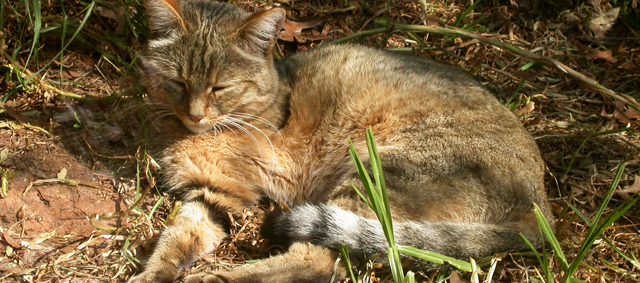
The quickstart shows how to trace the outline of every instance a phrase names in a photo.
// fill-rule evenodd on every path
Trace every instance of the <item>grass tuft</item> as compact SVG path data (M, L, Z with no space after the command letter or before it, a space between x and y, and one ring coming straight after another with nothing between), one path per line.
M625 163L622 163L619 167L608 192L598 210L594 216L593 220L590 220L571 204L567 203L576 213L589 227L587 234L582 242L578 251L572 261L568 261L555 234L538 206L535 206L535 212L538 224L542 233L548 241L564 274L559 282L585 282L574 277L575 272L593 247L596 240L602 237L617 253L637 267L639 262L633 255L627 256L614 246L603 234L605 229L630 209L640 198L640 193L635 195L614 208L612 212L600 222L602 216L617 188L625 167ZM521 234L521 236L532 249L544 272L544 276L547 282L554 282L554 277L550 267L549 260L543 248L542 258L532 244Z
M472 263L445 256L434 252L421 250L413 247L398 245L395 241L390 208L379 154L375 143L375 139L371 128L369 127L366 132L366 142L369 155L372 174L374 176L375 184L371 178L359 156L352 141L350 139L350 154L355 165L366 192L366 197L353 185L354 189L360 196L375 212L380 222L389 246L387 252L389 264L394 282L398 283L415 281L415 276L412 271L405 276L401 262L400 253L414 257L423 260L443 265L443 264L448 263L457 268L464 271L481 273Z

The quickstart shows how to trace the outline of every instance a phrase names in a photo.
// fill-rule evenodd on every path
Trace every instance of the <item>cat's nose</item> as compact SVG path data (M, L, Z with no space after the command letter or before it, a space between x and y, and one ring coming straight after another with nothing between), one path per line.
M193 115L189 114L188 116L190 119L191 120L195 123L199 123L204 117L205 116L197 115Z

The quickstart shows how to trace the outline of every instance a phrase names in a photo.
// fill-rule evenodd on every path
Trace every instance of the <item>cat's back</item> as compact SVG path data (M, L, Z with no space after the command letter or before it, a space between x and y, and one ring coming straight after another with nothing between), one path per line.
M464 98L470 99L471 89L475 92L472 96L482 95L484 99L488 93L477 81L464 74L464 70L456 67L440 64L425 58L398 52L379 50L356 44L339 44L314 49L307 52L301 52L287 58L280 63L292 83L300 85L309 83L326 84L330 87L342 86L360 90L375 85L379 86L388 85L394 89L397 94L420 92L439 96L443 99Z
M302 124L314 123L320 128L322 117L331 116L333 121L338 119L340 128L361 128L387 122L396 130L408 127L427 128L431 131L444 127L457 126L456 132L463 136L482 139L495 129L502 131L506 129L511 135L518 136L529 148L535 145L516 117L494 97L495 96L477 81L465 74L463 69L438 63L422 57L380 50L353 44L333 45L295 54L278 63L280 74L292 88L291 100L292 118L298 112Z
M294 152L292 156L301 156L302 169L317 163L315 156L329 156L324 163L330 169L343 168L348 140L364 136L365 128L372 127L382 159L392 170L384 174L398 186L406 186L405 194L414 199L422 199L423 204L436 199L456 199L455 203L471 205L489 195L498 199L503 195L518 196L510 200L505 199L494 207L505 206L495 211L514 206L513 201L538 202L543 196L543 162L536 144L515 115L499 102L493 94L459 68L443 65L421 57L383 51L361 46L348 44L330 46L294 55L279 63L280 73L292 87L290 102L291 115L283 134L316 146L304 148L304 152ZM425 197L424 188L430 188L430 196ZM476 186L467 180L481 179ZM464 187L474 187L465 192L457 191ZM364 145L356 140L356 145L364 149ZM444 189L433 184L443 182ZM477 198L465 197L477 193ZM477 176L492 176L487 178Z
M409 118L408 123L414 123L416 118L423 121L448 119L467 120L476 120L491 124L498 123L500 127L521 130L520 122L485 88L479 82L465 74L463 69L438 63L423 57L381 50L354 44L343 44L319 48L293 55L279 63L280 74L292 87L292 105L300 108L320 108L328 111L323 114L361 117L362 112L378 110L396 113L401 121ZM314 113L323 115L316 109Z

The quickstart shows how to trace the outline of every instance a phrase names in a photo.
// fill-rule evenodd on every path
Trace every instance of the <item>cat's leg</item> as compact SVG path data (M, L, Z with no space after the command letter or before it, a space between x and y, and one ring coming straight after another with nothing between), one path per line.
M336 262L337 257L337 253L327 248L318 246L308 243L293 243L286 253L268 258L253 264L247 265L228 271L221 271L210 273L202 273L189 276L184 279L184 283L229 283L233 282L242 283L298 283L302 282L313 283L322 283L337 282L345 277L346 271L342 262Z
M205 254L213 250L228 233L230 224L228 219L227 212L240 210L243 202L231 196L225 196L220 193L207 188L190 190L186 197L182 198L184 203L179 210L173 224L169 226L163 231L151 256L146 263L143 272L130 279L128 283L159 282L172 282L184 268Z

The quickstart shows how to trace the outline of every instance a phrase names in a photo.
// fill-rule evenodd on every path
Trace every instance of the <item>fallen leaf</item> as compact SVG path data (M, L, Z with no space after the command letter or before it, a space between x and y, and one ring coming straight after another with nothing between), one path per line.
M57 231L53 230L51 232L47 232L43 233L28 241L22 240L21 243L23 247L29 247L30 249L47 240L52 238L56 233L56 232Z
M607 61L612 63L616 63L618 61L615 57L614 59L612 51L608 49L603 51L595 49L585 46L581 46L580 50L581 54L582 52L586 58L594 60L599 59L603 59Z
M535 104L533 101L529 101L523 108L515 110L514 113L517 116L521 116L526 114L529 113L535 109Z
M67 172L66 168L62 168L60 172L57 174L57 178L60 179L64 179L66 178Z
M15 249L19 249L22 248L22 247L19 240L14 239L10 236L3 230L1 232L0 230L0 235L2 235L3 240L10 246Z
M610 119L616 119L626 123L633 123L629 120L636 118L640 119L640 112L632 108L627 108L624 103L617 101L616 103L616 107L614 110L613 114L608 114L604 108L603 106L601 113L601 116ZM619 108L620 109L621 109L625 112L620 112Z
M81 77L85 75L91 71L89 71L82 67L74 67L70 68L64 70L66 71L62 74L64 75L66 79L73 79Z
M627 70L631 70L635 69L636 65L635 67L634 65L629 63L630 62L625 62L621 64L618 67L618 68Z
M319 20L318 21L306 22L301 23L292 21L286 20L283 26L283 30L279 33L279 38L285 41L292 42L296 41L303 44L307 40L319 40L329 38L326 34L322 33L318 35L303 35L302 30L318 26L323 22Z
M450 275L449 281L452 283L462 283L466 282L462 280L459 275L457 271L453 271L452 273L451 271L451 277Z
M616 193L618 195L624 199L628 199L629 198L631 194L635 194L639 192L640 192L640 175L636 175L635 178L634 182L632 185L628 186L624 189L621 190L617 190Z

